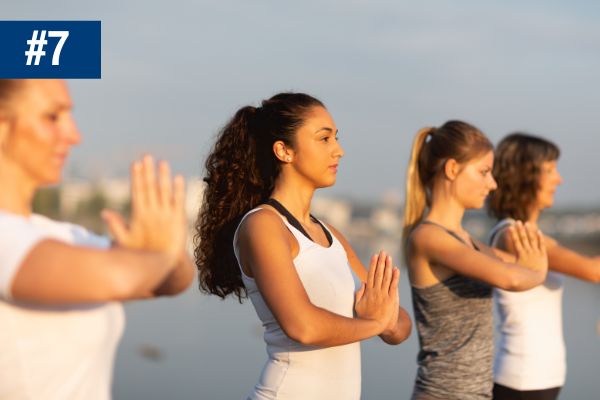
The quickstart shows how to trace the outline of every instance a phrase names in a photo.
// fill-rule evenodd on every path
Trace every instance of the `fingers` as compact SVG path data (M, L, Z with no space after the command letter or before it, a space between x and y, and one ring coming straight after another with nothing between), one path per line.
M510 237L513 243L513 245L518 256L522 255L524 252L524 250L515 225L509 227L509 229Z
M390 284L393 278L393 272L392 259L390 255L387 255L386 258L385 263L385 267L384 278L382 284L382 289L385 290L389 290Z
M120 214L110 210L102 210L101 216L105 222L110 232L115 239L119 244L126 244L129 234L128 230L124 221Z
M171 173L169 164L165 161L159 161L158 166L158 195L160 202L162 206L166 206L171 205L173 193L172 184Z
M366 283L369 288L373 288L373 287L375 272L377 269L377 267L379 256L380 255L376 254L371 257L371 258L367 276L367 281Z
M516 232L515 243L520 243L521 253L518 254L531 254L531 248L528 237L527 238L527 233L521 221L517 221L514 225L514 228Z
M149 207L154 208L158 205L158 193L155 170L154 161L153 157L149 155L145 155L142 160L142 185L143 195L146 202Z
M391 296L396 296L398 293L398 285L400 277L400 272L398 268L397 267L393 267L392 269L391 267L392 273L392 277L391 282L389 286L389 289L388 294Z
M387 260L387 256L385 252L381 251L378 258L377 264L377 268L375 272L373 286L374 288L379 289L383 287L383 284Z

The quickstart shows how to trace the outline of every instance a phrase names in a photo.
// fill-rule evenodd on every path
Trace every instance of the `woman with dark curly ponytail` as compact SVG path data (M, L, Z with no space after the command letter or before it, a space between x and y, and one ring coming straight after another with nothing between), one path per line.
M369 270L364 267L342 235L310 214L311 200L315 190L335 184L339 160L344 153L338 142L335 123L322 103L309 95L298 93L282 93L262 102L259 108L248 106L239 110L221 132L206 162L206 190L196 226L196 261L199 271L201 289L222 298L232 293L240 299L246 295L250 298L265 328L264 338L269 356L258 382L250 395L249 399L360 399L360 340L379 335L389 344L398 344L409 336L411 324L406 312L400 307L397 288L399 272L384 251L372 258Z
M544 284L521 293L512 293L497 289L495 295L500 317L499 331L500 345L496 350L494 399L556 399L566 379L566 366L565 347L562 329L562 310L563 274L596 283L600 283L600 259L579 254L562 246L555 240L546 236L549 270ZM491 214L499 220L490 235L490 244L510 252L515 252L506 239L506 229L517 220L527 221L535 227L542 210L553 206L555 190L563 181L556 167L560 152L558 146L543 138L521 133L514 133L504 138L497 147L494 174L498 180L498 188L491 196L488 206Z

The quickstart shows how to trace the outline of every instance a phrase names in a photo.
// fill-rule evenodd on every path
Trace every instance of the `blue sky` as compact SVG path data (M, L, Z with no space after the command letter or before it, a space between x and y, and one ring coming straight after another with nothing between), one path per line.
M385 193L401 193L412 137L419 127L442 124L446 119L464 119L481 128L494 142L513 130L523 130L550 138L564 150L558 167L566 181L557 193L557 206L597 205L600 200L600 186L594 178L599 166L600 125L597 119L600 96L600 3L588 1L538 2L427 1L413 2L348 0L287 2L254 0L220 1L123 2L109 1L85 4L79 1L9 1L3 3L2 19L100 19L103 31L103 80L71 81L71 90L76 103L76 115L85 140L74 152L67 169L71 175L93 177L125 175L130 160L146 151L170 160L176 169L187 175L198 175L215 133L238 108L286 90L305 91L323 99L336 121L346 154L340 166L337 185L323 194L345 194L361 198L379 198Z

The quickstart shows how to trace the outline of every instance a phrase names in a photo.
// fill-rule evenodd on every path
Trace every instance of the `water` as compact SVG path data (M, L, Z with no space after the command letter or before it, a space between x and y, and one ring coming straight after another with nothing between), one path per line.
M126 331L119 349L114 380L114 396L116 400L135 399L173 399L240 399L249 391L256 381L266 357L262 336L262 329L249 301L241 305L233 300L222 301L217 298L201 295L194 286L177 298L130 303L126 305L127 319ZM600 292L597 286L568 278L565 283L564 306L564 326L568 357L568 380L561 394L562 400L595 400L600 398L600 337L597 330L600 316ZM416 368L417 338L415 330L406 342L397 346L390 346L377 339L367 341L362 344L363 399L409 399ZM401 281L401 303L412 314L407 276L404 272Z

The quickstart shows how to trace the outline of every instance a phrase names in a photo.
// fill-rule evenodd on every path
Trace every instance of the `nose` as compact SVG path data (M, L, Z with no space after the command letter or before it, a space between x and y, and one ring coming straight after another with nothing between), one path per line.
M344 156L345 153L341 145L337 141L337 146L334 153L334 157L340 158Z
M497 187L497 183L492 175L490 173L490 191L495 190Z
M559 185L563 183L563 179L559 172L557 170L557 184Z
M64 137L66 142L70 145L78 145L81 141L81 135L78 128L76 123L72 116L73 115L69 115L68 121L66 124L64 131Z

